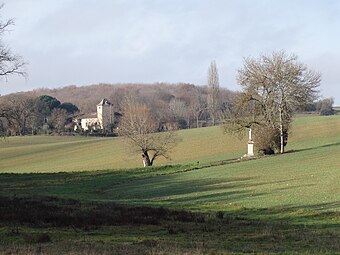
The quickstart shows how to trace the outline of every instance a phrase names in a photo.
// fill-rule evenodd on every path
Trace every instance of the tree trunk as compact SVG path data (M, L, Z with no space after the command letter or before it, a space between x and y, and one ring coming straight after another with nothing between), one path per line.
M284 153L284 140L283 127L281 122L280 127L280 152L281 154Z
M148 153L149 152L144 152L142 155L143 161L143 165L144 167L151 166L152 166L152 161L151 161L149 156Z
M280 153L283 154L284 152L284 140L283 127L282 120L283 122L282 117L282 110L283 109L279 108L280 122Z

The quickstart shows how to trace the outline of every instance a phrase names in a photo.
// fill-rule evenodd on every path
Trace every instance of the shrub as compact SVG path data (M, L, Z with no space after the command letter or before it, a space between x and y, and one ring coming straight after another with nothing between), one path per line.
M29 244L40 243L44 243L51 242L51 238L49 234L45 233L40 233L38 234L25 234L23 237L25 242Z
M256 128L254 137L255 139L257 149L259 154L262 155L270 155L275 153L275 152L280 150L280 132L278 129L268 125L266 126L261 126ZM283 131L284 135L284 146L286 146L288 138L288 130L286 127Z
M188 126L187 121L183 118L179 118L177 122L179 130L180 129L184 129L188 128Z
M220 211L219 210L216 214L216 218L219 219L221 219L221 221L224 217L224 212Z
M317 102L317 107L316 107L319 112L320 115L323 116L334 115L335 113L334 108L333 110L334 99L332 98L328 98L321 100Z

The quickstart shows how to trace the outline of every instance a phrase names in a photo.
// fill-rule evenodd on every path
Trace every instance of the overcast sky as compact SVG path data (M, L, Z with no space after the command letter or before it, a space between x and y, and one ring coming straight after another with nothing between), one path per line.
M321 92L324 97L335 97L336 104L340 106L340 1L336 0L233 0L67 0L2 0L6 4L1 11L1 19L15 18L15 25L10 33L5 34L5 41L15 53L22 55L29 64L27 68L28 80L15 78L0 81L0 94L30 90L43 87L53 88L71 85L87 85L99 83L114 83L141 82L145 83L162 82L176 83L183 82L201 85L206 84L208 67L212 59L216 61L220 77L220 86L239 91L236 79L237 70L242 67L244 57L256 57L260 54L284 49L289 53L294 53L310 68L322 73L322 81Z

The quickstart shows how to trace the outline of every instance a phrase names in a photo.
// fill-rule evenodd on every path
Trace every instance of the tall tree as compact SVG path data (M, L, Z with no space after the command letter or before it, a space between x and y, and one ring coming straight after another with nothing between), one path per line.
M61 103L58 107L59 109L63 109L69 114L76 114L74 113L79 112L79 108L75 105L69 102L63 102L65 103Z
M212 122L214 126L216 124L216 120L218 107L219 87L219 78L217 66L215 61L212 61L209 67L208 72L208 109L211 116Z
M61 102L57 99L51 96L47 95L43 95L39 97L38 98L37 100L43 103L45 108L44 111L46 111L45 114L47 115L51 114L52 110L59 107L61 104Z
M55 129L58 133L62 132L65 128L65 126L67 122L68 113L67 112L65 109L56 108L52 110L51 117L51 123Z
M199 122L201 117L207 109L207 99L206 95L202 92L200 88L196 87L194 87L196 88L192 91L190 101L189 110L192 114L195 120L196 124L196 128L198 128L200 127Z
M59 107L61 104L59 100L51 96L47 95L44 95L40 96L36 99L35 106L37 114L37 118L41 118L40 120L40 124L46 124L48 121L48 119L51 115L53 110L59 108Z
M126 138L132 151L136 153L141 153L144 167L153 165L155 158L162 157L169 158L169 151L174 148L177 142L177 138L174 132L168 132L156 133L160 124L153 117L149 108L144 104L129 102L124 107L122 116L119 127L119 134Z
M12 134L19 135L23 135L28 133L28 123L31 121L35 114L34 109L34 99L23 95L12 95L3 97L0 103L0 117L3 117L7 119L9 128L12 132Z
M275 140L278 133L279 147L280 152L284 153L284 147L288 138L288 132L294 110L298 106L304 105L314 100L317 96L318 92L317 90L321 81L321 76L319 73L309 70L306 65L298 61L298 57L293 54L289 55L284 51L275 52L268 56L262 54L258 59L252 58L247 58L242 69L238 70L238 81L243 90L238 99L238 105L234 111L234 115L231 122L241 127L248 127L254 125L260 126L267 130L272 129L266 134L272 133ZM252 114L246 113L247 111Z
M174 98L170 101L169 106L169 108L170 112L174 119L175 120L177 121L177 127L180 129L187 128L189 123L188 122L188 108L183 100L182 100L178 98Z
M0 21L0 77L7 79L8 76L13 75L26 76L26 72L25 72L24 68L26 64L22 57L13 53L9 47L3 42L3 37L6 32L10 30L8 29L15 24L13 19L10 19L6 21ZM2 5L4 4L0 5L0 9L2 9L4 5Z

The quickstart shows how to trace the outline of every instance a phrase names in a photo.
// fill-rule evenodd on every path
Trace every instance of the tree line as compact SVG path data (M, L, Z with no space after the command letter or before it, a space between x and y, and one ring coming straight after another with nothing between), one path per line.
M42 129L43 125L44 117L52 132L56 131L61 132L72 130L71 118L75 113L80 114L88 114L96 111L96 106L102 98L107 98L112 104L114 111L122 113L124 108L125 98L129 97L133 97L138 103L147 105L150 109L153 115L159 121L160 129L172 129L193 128L223 123L229 118L227 114L230 110L231 106L235 108L236 102L243 92L237 92L229 90L225 88L212 88L208 86L200 86L182 83L176 84L156 83L154 84L100 84L80 87L74 86L69 86L57 89L39 89L31 91L12 94L4 96L0 96L0 108L1 126L2 130L7 127L7 131L9 135L22 135L36 133L41 133L47 131ZM335 113L333 108L334 100L331 98L312 100L304 105L299 105L293 108L293 112L313 112L323 115L331 115ZM48 111L43 107L39 107L38 99L45 96L53 98L60 103L59 107L50 106ZM67 105L74 105L79 111L74 110L67 108Z
M69 131L72 129L71 118L76 115L87 114L96 112L96 106L102 98L106 98L112 103L113 111L122 113L125 108L126 98L133 98L136 103L146 105L155 119L160 130L191 128L213 125L221 122L225 106L231 103L237 93L224 88L214 91L214 101L212 107L209 101L211 97L211 89L207 86L196 86L192 84L175 84L158 83L154 84L101 84L81 87L71 86L63 88L50 90L46 89L37 90L12 94L0 97L0 114L2 126L7 128L9 135L21 135L46 132L42 129L47 123L51 131L56 132ZM65 103L61 103L62 99Z
M0 97L0 129L4 135L17 135L38 134L47 133L52 131L58 133L67 130L72 130L73 115L79 111L77 106L71 103L67 102L62 103L55 98L47 95L40 96L36 98L23 94L13 94L11 95Z

